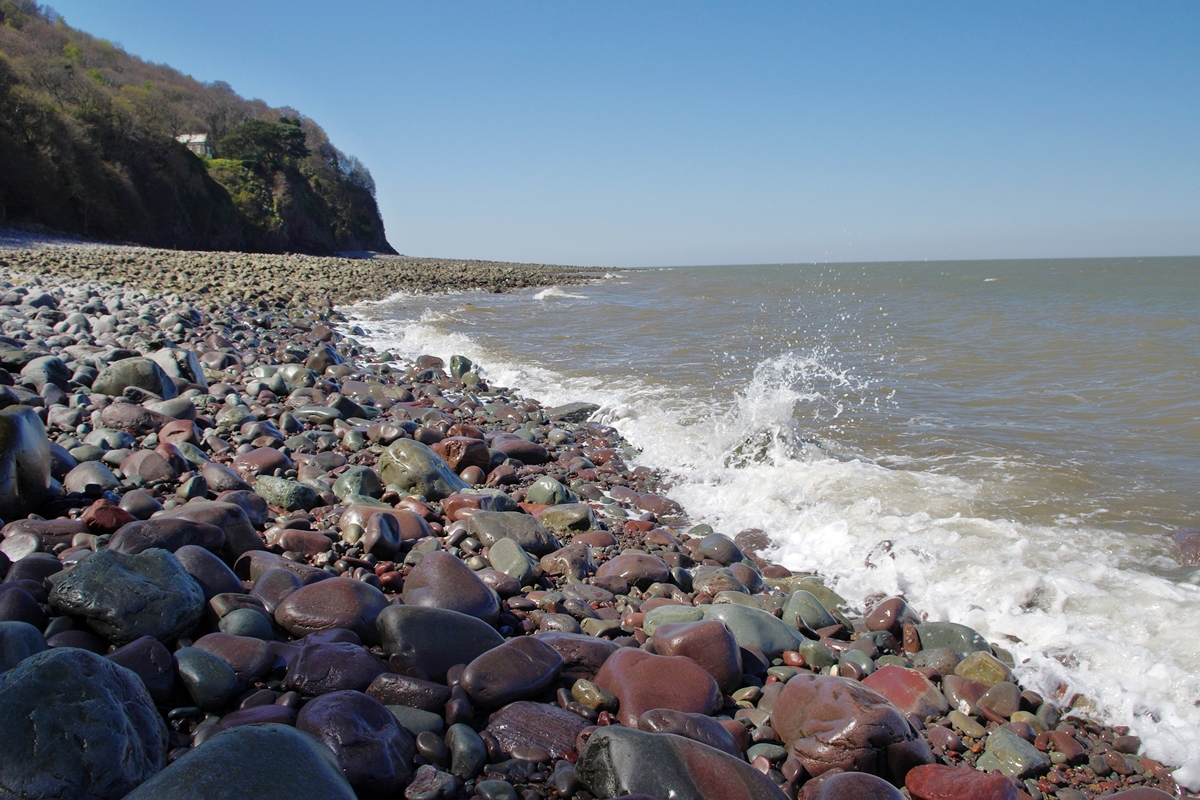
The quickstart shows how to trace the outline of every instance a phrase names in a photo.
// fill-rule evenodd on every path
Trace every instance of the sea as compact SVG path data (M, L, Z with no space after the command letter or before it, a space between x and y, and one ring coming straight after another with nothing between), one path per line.
M968 624L1014 655L1021 683L1091 718L1127 726L1144 741L1143 753L1176 767L1179 783L1200 790L1200 569L1181 564L1170 534L1200 527L1200 257L694 266L613 271L594 283L499 294L400 295L347 309L366 343L402 356L465 354L490 381L551 404L582 400L601 406L595 418L615 426L641 453L634 463L661 469L692 518L730 535L756 527L773 537L772 558L794 570L819 572L854 608L881 594L902 594L930 619Z

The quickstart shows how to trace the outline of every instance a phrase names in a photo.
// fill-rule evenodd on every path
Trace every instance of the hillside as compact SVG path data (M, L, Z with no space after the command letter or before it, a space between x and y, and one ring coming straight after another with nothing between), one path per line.
M30 0L0 0L0 224L30 223L94 238L171 248L324 254L360 250L394 253L386 240L370 173L358 160L339 151L317 123L290 108L273 108L260 100L244 100L226 83L202 83L166 65L148 63L108 41L71 28L60 16ZM206 133L214 149L213 158L194 154L176 140L177 135Z

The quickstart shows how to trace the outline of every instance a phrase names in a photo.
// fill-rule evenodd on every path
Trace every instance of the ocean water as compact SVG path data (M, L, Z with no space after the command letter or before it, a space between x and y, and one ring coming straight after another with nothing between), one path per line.
M966 623L1015 654L1021 682L1103 720L1128 725L1144 740L1146 754L1177 766L1180 783L1200 789L1200 571L1178 564L1169 534L1200 525L1200 258L681 267L617 272L594 284L503 295L472 293L427 297L399 296L350 310L371 344L407 356L464 354L479 363L490 380L550 403L589 399L642 453L637 463L663 469L673 477L669 495L722 533L760 527L774 537L776 559L793 569L818 571L857 608L874 594L901 592L930 618Z

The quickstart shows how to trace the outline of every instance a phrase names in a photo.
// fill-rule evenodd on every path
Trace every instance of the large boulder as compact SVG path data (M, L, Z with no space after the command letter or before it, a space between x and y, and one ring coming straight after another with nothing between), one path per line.
M170 348L164 348L152 353L150 357L163 371L168 377L181 379L194 384L202 389L207 389L208 385L203 373L203 370L195 353L189 350Z
M470 663L462 673L460 684L475 704L487 708L496 708L518 700L529 699L541 694L555 682L563 666L563 660L558 652L542 641L532 637L515 637L501 646L485 652Z
M307 703L301 710L296 721L297 728L323 741L336 756L346 777L361 800L394 798L407 785L412 776L415 745L413 737L379 701L357 691L339 691L323 695Z
M259 725L243 725L223 731L185 754L127 796L124 800L243 800L247 798L321 798L325 800L356 800L356 796L333 752L319 740L292 727L272 723Z
M131 358L118 361L102 369L93 382L92 387L93 391L111 396L121 395L125 389L132 386L152 393L164 399L173 399L177 393L176 386L160 365L150 358Z
M237 503L216 501L198 498L162 514L155 519L186 519L217 526L225 531L226 541L222 553L230 563L248 551L265 550L266 545L256 531L245 509Z
M702 743L673 734L644 732L617 726L599 728L591 735L579 756L575 771L594 796L608 798L637 794L681 800L784 800L785 795L771 780L744 761Z
M379 470L384 484L395 484L406 490L414 491L431 501L441 500L459 491L469 488L468 484L452 471L445 461L425 445L412 439L398 439L379 456Z
M50 607L58 613L84 619L93 630L119 645L127 644L144 635L152 636L164 642L171 642L194 627L204 612L204 597L202 589L171 553L160 549L151 549L135 555L128 555L109 550L97 552L57 578L49 599Z
M10 520L23 517L39 509L46 497L50 485L52 454L44 426L31 406L13 405L0 410L0 518Z
M500 539L511 539L521 546L525 551L538 556L544 556L559 549L561 545L551 532L544 527L532 516L518 512L482 511L470 516L467 520L467 529L470 534L478 538L480 542L489 547L494 546Z
M20 664L24 659L48 649L42 633L34 626L24 621L4 620L0 622L0 673L5 672Z
M771 725L810 775L817 776L833 768L876 774L901 787L907 773L912 767L933 762L932 753L901 712L880 694L856 681L839 677L800 673L788 681L776 702L771 715Z
M488 624L474 617L451 610L405 605L392 605L382 611L375 622L385 653L397 656L435 680L443 679L448 669L459 664L468 664L483 653L504 643L503 637Z
M55 648L31 656L0 676L0 728L4 733L4 746L0 748L0 795L14 798L79 798L83 800L118 800L164 766L169 732L138 675L85 649Z
M296 636L303 636L313 633L337 628L353 630L362 640L373 643L378 641L375 622L380 613L389 603L379 590L364 582L347 578L332 578L296 589L281 601L275 611L275 619L281 627Z
M720 702L720 692L713 677L689 657L654 655L636 648L623 648L610 656L595 676L594 682L616 695L620 702L618 718L623 725L636 728L640 714L653 709L666 708L684 712L710 714Z
M495 591L483 583L472 570L454 555L441 551L436 551L426 555L405 580L402 597L407 605L439 608L457 611L493 623L497 620L500 610L499 599Z
M175 552L183 547L191 545L198 546L212 552L220 551L225 543L225 531L215 525L178 518L156 518L148 520L138 520L124 525L114 533L108 545L108 549L125 554L136 554L152 548L157 548Z

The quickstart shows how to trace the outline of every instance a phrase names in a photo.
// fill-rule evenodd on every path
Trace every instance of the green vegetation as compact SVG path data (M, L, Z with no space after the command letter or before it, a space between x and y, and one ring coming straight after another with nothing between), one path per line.
M290 108L274 109L259 100L244 100L226 83L203 84L167 66L144 62L110 42L70 28L61 18L32 0L0 0L0 223L31 223L91 237L173 248L321 253L349 250L392 251L385 238L370 174L358 160L339 151L316 123ZM218 158L209 159L192 153L174 137L194 133L207 133Z

